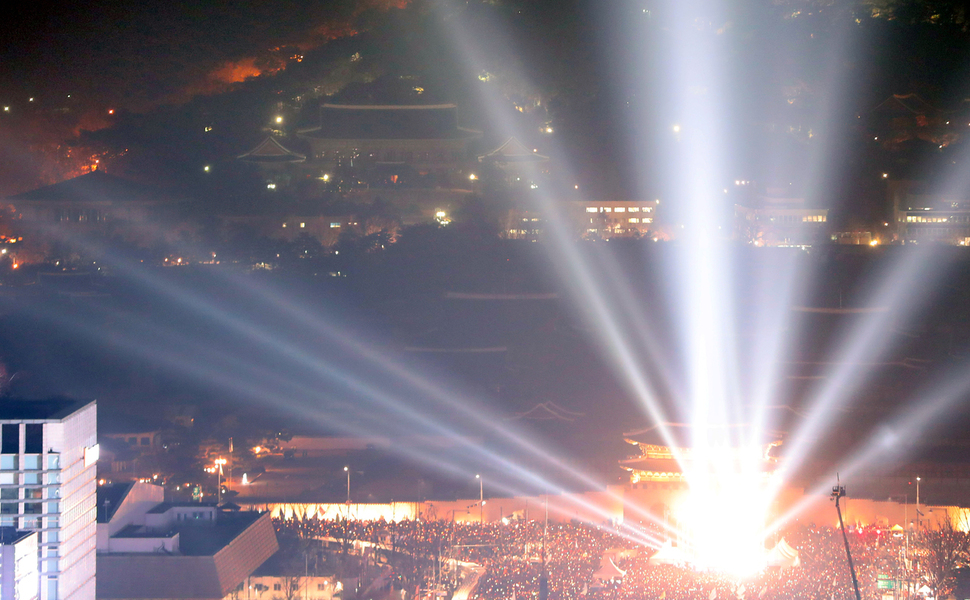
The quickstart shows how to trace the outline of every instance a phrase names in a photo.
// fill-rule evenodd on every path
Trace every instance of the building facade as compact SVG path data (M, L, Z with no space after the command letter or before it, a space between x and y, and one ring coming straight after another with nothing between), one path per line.
M469 144L481 133L458 127L457 105L349 105L325 104L320 108L320 126L298 132L301 138L312 148L306 164L318 177L330 179L338 172L354 173L368 188L423 187L467 187L469 179Z
M98 456L96 402L61 399L30 401L5 401L0 408L0 525L37 533L40 562L39 588L41 600L91 600L95 599L96 493L96 464Z
M826 231L828 219L828 209L806 207L803 199L765 196L756 199L749 205L734 205L734 237L739 241L759 247L787 247L806 248L826 241Z
M627 201L619 200L609 201L602 200L598 201L571 202L574 221L580 226L581 237L607 239L628 237L629 238L646 237L660 234L656 219L656 213L660 201Z
M0 528L0 600L39 600L39 578L38 533L18 530L11 527Z
M892 207L896 236L902 243L935 243L965 246L970 244L970 200L956 197L951 197L931 191L924 182L912 181L891 181L888 187L889 201Z

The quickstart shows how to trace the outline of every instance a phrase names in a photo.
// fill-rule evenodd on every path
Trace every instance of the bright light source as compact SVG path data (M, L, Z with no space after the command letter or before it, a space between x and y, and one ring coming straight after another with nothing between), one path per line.
M211 171L210 170L210 166L209 165L205 165L204 167L204 171L207 172Z
M476 175L473 173L469 175L469 179L472 181L474 181L478 179Z
M328 174L324 174L321 179L326 182L327 181L329 181L330 177L330 175Z
M274 183L270 183L268 184L267 185L267 189L274 190L276 189L276 184Z
M109 109L108 112L109 115L113 115L115 111L113 110L115 109Z
M546 127L545 132L545 133L550 134L554 132L554 131L552 127Z
M278 116L274 119L277 124L281 124L283 122L283 118L282 116Z
M877 246L879 243L877 239L872 239L869 245L872 246Z
M888 173L882 173L882 177L883 179L887 179L889 175Z
M672 131L675 133L680 133L681 129L680 125L675 124L675 125L672 126Z
M5 111L3 112L8 112L10 111L10 107L8 106L4 106L3 110Z
M446 213L443 211L437 211L435 215L438 218L442 218L446 216Z

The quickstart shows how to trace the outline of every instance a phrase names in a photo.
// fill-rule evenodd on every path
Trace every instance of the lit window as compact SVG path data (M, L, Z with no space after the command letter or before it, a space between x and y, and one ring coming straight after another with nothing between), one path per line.
M338 228L342 225L338 222L331 222L330 225L331 228Z
M628 212L639 212L641 208L637 207L629 207L628 210Z
M626 212L626 208L624 207L616 207L613 211L619 213Z
M639 223L641 219L637 218L629 218L628 221L630 223Z
M587 207L586 210L587 213L594 213L598 212L598 208L596 207Z
M641 209L645 212L652 212L652 207L646 206Z
M609 207L605 207L601 209L603 210L601 211L608 213L612 212L612 209Z
M301 228L305 228L305 222L301 222L300 225Z
M643 218L642 220L641 218L641 223L652 223L652 218Z

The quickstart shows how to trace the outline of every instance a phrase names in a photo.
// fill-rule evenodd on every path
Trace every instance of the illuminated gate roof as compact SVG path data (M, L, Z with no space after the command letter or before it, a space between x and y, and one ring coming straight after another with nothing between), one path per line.
M750 425L744 424L730 424L708 427L706 432L700 432L692 425L680 423L663 423L622 434L626 442L637 447L640 455L618 461L621 467L631 472L631 482L683 480L683 469L692 459L695 436L704 435L708 445L717 449L719 454L730 453L739 455L757 449L763 460L763 471L771 473L778 458L775 451L782 443L780 432L766 431L752 448Z

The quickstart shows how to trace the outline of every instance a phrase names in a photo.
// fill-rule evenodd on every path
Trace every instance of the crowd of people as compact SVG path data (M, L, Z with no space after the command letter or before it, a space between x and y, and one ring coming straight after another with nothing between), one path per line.
M478 564L477 584L468 597L472 600L539 600L544 571L550 599L561 600L599 599L610 600L662 599L667 600L709 600L734 598L751 600L798 599L850 600L855 597L840 530L829 527L796 526L782 532L788 544L798 551L800 566L785 568L768 568L742 579L713 572L698 571L687 565L654 564L650 559L657 549L638 542L646 536L663 537L659 529L645 529L640 537L607 525L521 521L490 523L456 523L438 520L370 521L325 520L311 518L277 521L279 532L321 539L371 542L382 549L425 561L417 580L409 586L415 592L431 588L443 579L441 564L449 559ZM849 532L862 597L869 600L881 598L884 592L878 585L880 573L894 579L901 562L903 540L890 532L869 528ZM607 555L616 569L600 570ZM460 582L455 576L452 588Z

